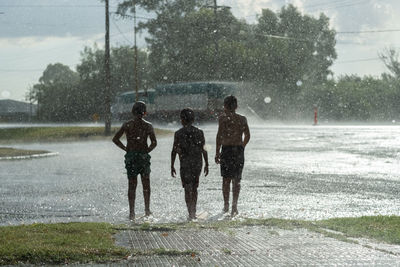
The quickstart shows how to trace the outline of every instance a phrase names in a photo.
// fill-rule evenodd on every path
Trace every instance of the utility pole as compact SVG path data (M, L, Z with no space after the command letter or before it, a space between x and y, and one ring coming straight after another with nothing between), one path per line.
M138 53L136 39L136 0L134 2L133 10L134 28L134 52L135 56L134 61L134 67L135 85L135 99L136 103L139 99L138 94L138 75L137 77L138 71L137 72L138 64Z
M219 8L224 9L228 9L231 7L227 6L218 6L217 4L217 0L213 0L213 5L211 6L207 6L208 8L212 8L214 12L214 44L215 48L214 55L214 72L217 76L218 80L220 78L219 65L218 56L219 58L219 44L218 46L219 34L218 16L218 12L217 12Z
M137 36L136 17L136 0L133 1L133 6L132 10L133 16L124 14L122 14L116 13L119 15L123 17L126 17L133 18L134 22L134 47L133 45L134 53L134 73L135 85L134 89L135 95L135 101L137 101L139 100L139 96L138 91L139 91L138 84L138 57L137 40Z
M107 136L111 135L111 86L110 63L110 46L109 41L110 43L109 30L109 0L105 0L105 31L106 29L105 38L105 63L104 61L105 67L105 89L104 87L105 95L105 130L104 134Z

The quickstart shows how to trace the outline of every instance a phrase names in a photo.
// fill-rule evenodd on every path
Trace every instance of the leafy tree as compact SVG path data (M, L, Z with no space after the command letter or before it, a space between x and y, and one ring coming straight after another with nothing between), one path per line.
M292 5L285 6L277 13L267 9L263 10L257 24L251 25L237 19L232 14L229 9L218 9L216 17L212 9L207 8L207 1L194 0L188 1L177 0L165 1L135 1L129 0L119 5L119 12L125 14L131 11L134 3L148 11L155 12L157 17L139 25L141 29L147 29L150 36L146 40L149 45L149 65L154 83L199 80L223 80L253 82L260 84L255 88L275 88L275 104L284 118L284 112L293 113L298 107L296 101L302 89L296 82L300 81L310 84L320 84L326 81L329 74L331 74L330 67L336 57L335 47L335 32L329 28L329 20L323 13L317 18L302 14ZM261 95L262 91L254 94Z
M383 51L384 52L379 53L379 56L389 71L392 76L397 79L399 79L400 77L400 67L399 54L397 50L393 48L388 48Z
M299 102L303 104L302 108L304 117L311 118L312 106L315 105L318 107L321 120L350 121L389 121L396 120L399 115L399 108L397 103L400 99L400 95L398 93L399 83L396 84L393 79L379 78L369 76L361 77L354 75L338 77L338 81L330 80L323 84L311 86L302 92Z
M39 80L39 83L34 85L30 90L29 97L30 95L31 100L37 101L38 105L38 109L39 119L43 120L56 121L74 120L79 118L79 109L76 109L75 103L77 99L79 77L77 73L73 71L67 66L60 63L49 64L43 73Z
M187 1L177 0L173 1L136 1L137 5L145 9L156 13L157 17L139 25L140 29L146 29L151 36L146 39L150 51L149 60L152 77L155 82L169 82L212 79L232 79L233 75L229 69L232 53L236 52L240 45L232 43L238 35L240 30L240 24L227 8L218 11L216 24L214 12L206 6L209 1L193 0ZM124 14L131 11L134 1L124 1L119 7L119 12ZM220 47L220 53L216 56L215 50L216 44Z
M303 15L292 5L284 6L278 14L270 10L263 10L261 15L258 19L258 23L255 27L255 38L258 44L253 52L255 54L253 57L258 59L254 64L254 74L253 79L265 85L274 84L279 91L274 93L276 101L283 117L285 117L285 113L294 114L299 107L298 102L298 97L304 87L298 84L302 84L310 86L314 84L322 84L326 82L329 74L331 74L330 67L336 57L335 46L335 32L329 28L329 19L322 13L318 19L307 15Z
M52 121L74 121L91 120L93 115L97 114L101 116L104 114L104 57L104 51L95 47L93 48L85 47L81 54L81 62L77 67L77 72L73 71L67 66L58 63L48 65L39 80L40 83L33 85L26 97L32 101L37 101L39 105L39 116L41 120ZM123 46L111 49L111 73L112 81L111 85L113 98L118 93L135 89L134 64L134 50L129 47ZM146 88L150 82L148 76L147 57L147 53L143 51L139 51L138 56L138 85L140 89Z
M87 118L94 114L102 115L104 112L103 99L105 98L103 89L104 85L103 81L104 65L104 51L96 47L92 48L86 47L81 54L81 63L76 67L80 77L80 87L83 93L82 98L86 103L85 113ZM135 87L134 64L134 51L131 47L124 46L120 47L111 48L110 58L111 84L111 88L112 100L118 92L133 91ZM147 60L147 53L143 51L138 51L138 89L146 89L149 83Z

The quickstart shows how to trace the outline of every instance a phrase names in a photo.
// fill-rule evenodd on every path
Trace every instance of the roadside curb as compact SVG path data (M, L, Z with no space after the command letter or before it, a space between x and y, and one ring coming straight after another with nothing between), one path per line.
M0 161L5 160L21 160L26 159L39 158L55 156L59 155L59 153L57 152L49 152L51 153L35 154L23 156L14 156L4 157L0 157Z

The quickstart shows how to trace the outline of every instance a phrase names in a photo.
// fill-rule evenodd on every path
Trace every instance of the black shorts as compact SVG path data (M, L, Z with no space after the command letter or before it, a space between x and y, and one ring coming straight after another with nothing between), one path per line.
M241 179L243 167L244 165L244 147L242 146L222 146L222 149L220 159L221 175L224 179L225 178Z
M180 174L183 188L184 186L185 188L185 184L191 184L196 188L198 187L199 183L199 178L201 173L202 167L201 165L196 165L198 166L194 166L183 168L180 169Z

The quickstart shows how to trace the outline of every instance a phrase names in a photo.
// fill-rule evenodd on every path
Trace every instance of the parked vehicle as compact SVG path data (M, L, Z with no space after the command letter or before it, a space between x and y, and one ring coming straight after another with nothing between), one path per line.
M126 120L132 118L131 110L136 98L136 94L133 90L128 92L124 92L116 96L115 100L111 107L112 117L119 120ZM154 113L154 105L155 89L150 89L145 91L143 90L139 90L138 95L138 100L146 103L148 115Z
M143 101L147 104L148 110L148 117L153 119L170 121L179 119L179 112L184 108L189 107L194 110L197 119L202 120L215 120L223 109L223 100L227 95L235 93L238 89L237 83L229 82L187 82L183 83L165 84L158 85L153 89L147 90L147 94L143 90L139 91L139 100ZM116 101L112 108L113 115L120 119L125 119L130 116L131 108L135 100L135 91L120 94L117 96Z

